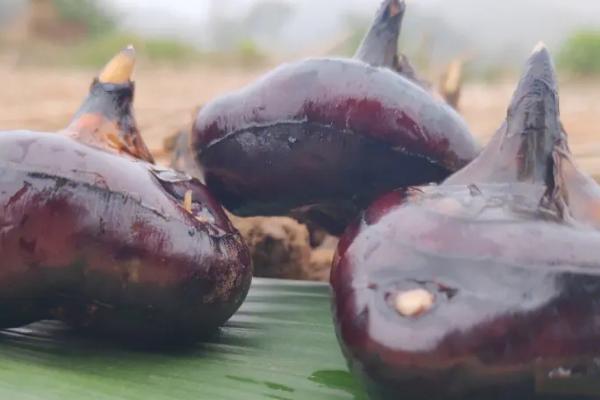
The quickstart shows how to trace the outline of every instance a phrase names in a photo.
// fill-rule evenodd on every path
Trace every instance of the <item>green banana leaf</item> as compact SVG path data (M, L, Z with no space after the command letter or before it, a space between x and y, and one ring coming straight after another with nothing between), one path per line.
M278 400L367 399L349 373L336 341L330 314L329 288L322 284L255 279L246 303L215 338L183 349L154 351L142 351L79 336L57 322L45 321L24 328L0 331L0 399L41 399L45 400L94 399L152 399L237 400L270 399Z

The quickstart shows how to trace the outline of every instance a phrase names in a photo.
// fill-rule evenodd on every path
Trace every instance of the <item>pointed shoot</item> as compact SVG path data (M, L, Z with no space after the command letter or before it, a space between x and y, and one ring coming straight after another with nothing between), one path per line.
M539 44L534 50L527 63L525 71L513 96L508 112L506 120L479 157L466 167L448 179L445 183L452 184L502 183L519 182L547 183L551 177L552 155L555 146L564 136L560 121L557 85L554 67L550 54L543 44Z
M553 182L552 191L549 192L545 204L549 205L559 212L560 216L567 220L574 220L581 224L600 229L600 187L592 177L584 173L577 167L569 150L565 142L557 145L553 155L554 159Z
M400 30L406 7L404 0L384 0L368 32L354 57L367 63L374 66L381 66L390 68L394 68L397 55Z
M134 47L130 45L124 49L108 62L98 77L98 81L102 83L119 85L131 82L136 60L136 53Z
M92 85L88 96L74 117L71 123L64 133L83 143L115 153L123 153L153 163L153 158L138 131L132 109L134 86L131 80L135 62L135 51L133 47L129 46L117 54L107 65Z

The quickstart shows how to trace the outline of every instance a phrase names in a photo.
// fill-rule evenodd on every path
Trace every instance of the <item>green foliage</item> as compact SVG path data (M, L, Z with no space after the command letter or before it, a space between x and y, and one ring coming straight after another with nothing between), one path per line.
M198 53L196 49L184 43L172 39L160 38L154 39L145 39L142 45L142 52L149 60L160 62L182 62L189 61L197 57Z
M183 63L197 59L201 56L196 49L192 47L172 39L163 39L143 38L135 35L114 31L114 32L96 37L85 42L77 46L70 51L69 60L73 64L96 67L102 66L109 59L120 49L130 44L134 45L140 57L145 58L153 62L162 63Z
M559 56L559 66L564 69L574 74L579 75L587 76L600 74L600 30L584 30L577 32L570 37L563 46Z
M93 0L53 0L60 17L64 21L79 23L83 24L87 28L89 36L96 36L111 31L115 28L114 17L108 12L99 6L100 2Z
M141 42L140 38L134 35L118 33L115 32L110 34L102 35L86 41L67 51L68 53L65 61L71 64L96 67L100 67L116 53L120 49L130 44L134 45L138 51Z
M238 43L236 50L236 56L240 59L238 60L246 66L252 66L260 64L265 60L265 56L254 41L250 39L244 39Z

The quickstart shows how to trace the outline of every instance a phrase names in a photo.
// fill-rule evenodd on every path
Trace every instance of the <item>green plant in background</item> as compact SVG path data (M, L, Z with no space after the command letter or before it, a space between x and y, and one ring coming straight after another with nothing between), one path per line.
M101 66L107 59L110 59L115 50L130 44L134 45L139 52L141 39L134 35L122 33L115 31L107 34L97 36L66 50L68 54L65 59L74 64L95 67Z
M114 17L105 10L101 8L96 0L53 0L55 6L61 19L68 22L79 23L85 26L89 36L95 36L106 33L115 29Z
M115 30L115 31L94 37L70 49L70 54L68 58L71 62L80 65L95 67L100 66L104 63L106 59L110 59L115 50L130 44L135 46L140 56L145 58L150 61L160 63L183 63L196 60L200 58L200 54L198 50L191 46L173 39L161 38L145 38L135 35Z
M165 38L152 38L150 39L145 39L142 45L142 54L152 61L162 62L166 61L175 62L184 62L193 60L199 56L198 51L193 47L177 40Z
M586 76L596 75L600 74L600 30L583 30L575 33L566 41L561 50L559 56L559 66L567 71L577 75Z
M240 61L246 65L259 65L265 60L265 56L257 44L253 40L249 39L244 39L239 42L236 47L235 52L237 57Z
M211 52L203 51L193 45L175 38L161 37L147 37L124 30L120 26L117 12L111 8L108 2L96 0L36 0L31 2L30 6L39 28L23 42L12 46L20 50L19 62L25 64L61 65L91 67L95 68L100 66L114 54L115 50L130 44L135 46L140 57L150 63L169 64L173 65L197 62L221 65L252 67L262 66L268 61L267 56L260 46L260 35L271 29L277 30L282 26L290 12L290 6L282 6L274 0L267 0L257 4L243 21L237 21L235 25L243 24L242 28L231 31L232 21L226 21L219 25L222 29L216 32L230 34L231 44ZM11 9L0 0L0 23L9 21L12 16ZM0 34L0 51L4 51L5 44ZM25 3L29 0L14 0ZM258 38L250 35L251 30Z

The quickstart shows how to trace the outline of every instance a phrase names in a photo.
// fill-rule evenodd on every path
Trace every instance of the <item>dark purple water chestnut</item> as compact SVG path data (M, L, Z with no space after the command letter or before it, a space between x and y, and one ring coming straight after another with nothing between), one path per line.
M331 276L334 315L339 341L353 371L359 376L375 399L486 399L599 398L600 388L600 187L574 166L559 117L559 107L554 70L546 48L536 48L512 101L505 122L480 157L440 185L393 192L374 203L342 238Z
M251 279L251 266L247 249L219 205L202 184L186 175L157 167L138 132L131 110L134 88L130 78L134 63L134 48L128 48L116 56L93 83L89 96L67 129L58 133L19 131L0 132L0 324L0 328L14 327L43 319L56 318L93 332L142 341L189 338L209 332L225 322L237 309L245 298Z
M229 210L241 216L290 214L311 220L335 234L341 233L351 219L377 196L398 187L440 181L473 159L479 150L462 118L443 102L409 79L385 67L396 55L395 46L388 46L391 42L396 43L404 5L396 0L387 0L377 17L375 23L358 53L358 59L311 59L280 66L250 86L209 103L198 113L192 132L192 149L204 172L207 185Z

